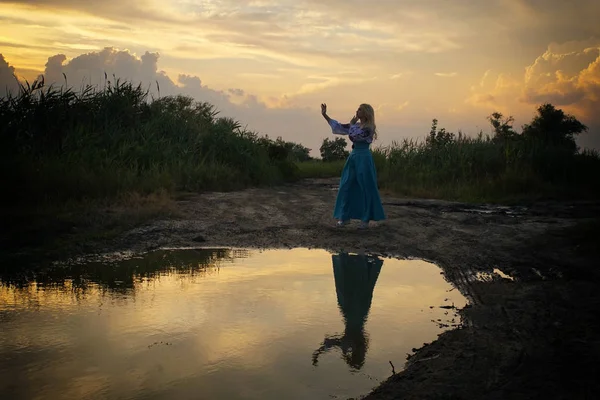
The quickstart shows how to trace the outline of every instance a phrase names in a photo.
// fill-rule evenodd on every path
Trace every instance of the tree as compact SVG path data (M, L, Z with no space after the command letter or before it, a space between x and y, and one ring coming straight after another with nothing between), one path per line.
M300 144L295 143L291 142L287 142L290 147L290 151L293 158L297 161L304 162L302 161L307 161L311 159L310 152L312 150Z
M280 135L276 140L271 140L267 134L263 138L256 139L258 143L267 149L270 160L281 160L290 159L294 161L307 161L311 159L310 154L311 149L297 143L284 141Z
M514 118L510 115L508 118L504 118L503 114L498 112L494 112L487 118L490 122L494 130L494 140L499 140L503 141L511 139L517 137L518 134L513 129Z
M349 153L346 149L347 141L343 138L338 137L334 140L330 140L329 138L325 138L320 148L321 156L324 162L342 160L348 157Z
M552 105L547 103L540 106L537 110L537 114L529 125L524 125L522 134L526 137L548 145L562 147L576 153L578 149L575 140L575 136L589 129L573 116L566 114L561 109L557 109Z
M432 126L429 134L427 138L426 137L426 142L429 147L438 146L443 146L448 144L454 141L455 137L454 133L446 131L446 128L437 129L438 120L433 118L432 122Z

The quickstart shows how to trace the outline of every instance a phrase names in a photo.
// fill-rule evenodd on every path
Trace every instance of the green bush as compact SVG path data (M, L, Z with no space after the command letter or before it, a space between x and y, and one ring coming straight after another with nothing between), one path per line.
M146 91L132 83L116 81L101 89L89 86L78 92L60 87L45 87L42 80L22 86L19 94L0 99L0 147L2 178L6 185L16 189L3 198L5 202L33 203L88 198L109 197L128 192L148 193L163 189L196 191L237 189L250 186L271 184L296 179L299 175L295 161L307 158L309 150L300 145L258 136L242 129L240 124L230 118L220 117L212 105L181 96L149 99Z

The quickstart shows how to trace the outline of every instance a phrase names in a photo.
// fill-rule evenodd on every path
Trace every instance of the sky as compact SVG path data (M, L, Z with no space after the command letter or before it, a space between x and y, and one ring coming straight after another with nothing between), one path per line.
M80 87L83 83L102 84L105 73L142 83L155 93L158 81L161 95L184 94L214 104L223 116L234 117L250 130L307 145L316 156L322 140L332 134L320 113L320 103L327 103L330 117L349 122L359 104L368 103L374 106L380 146L408 138L423 139L436 117L439 127L472 135L492 132L486 117L497 111L514 117L517 130L533 118L536 108L547 101L580 119L590 129L577 140L582 147L600 149L600 37L600 3L596 0L452 0L375 0L369 1L343 0L161 0L118 0L90 1L68 0L0 0L0 96L15 88L14 76L31 81L43 73L47 82L64 83L63 72L69 85Z

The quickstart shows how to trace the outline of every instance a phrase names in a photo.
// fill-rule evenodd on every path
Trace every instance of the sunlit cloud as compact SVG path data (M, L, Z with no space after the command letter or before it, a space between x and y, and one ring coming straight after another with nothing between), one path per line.
M458 75L458 73L456 72L445 72L447 73L441 72L436 72L435 75L439 77L454 77Z
M477 85L471 86L470 94L465 102L476 107L494 111L509 112L514 105L518 94L518 90L522 87L522 83L508 75L503 73L495 73L491 70L487 70L482 77Z
M389 74L389 79L392 80L408 79L410 77L414 75L414 71L410 71L406 70L408 71L403 71L391 74L390 76Z
M327 88L344 85L349 86L357 85L377 79L376 77L358 78L360 77L350 78L346 78L338 76L326 77L315 76L313 77L308 77L308 79L317 80L317 82L313 82L302 85L298 91L291 95L299 95L321 91Z
M600 116L597 112L600 108L600 39L595 46L585 43L581 44L579 50L573 50L573 43L565 47L550 47L542 56L538 57L532 65L528 67L526 72L520 101L527 104L535 104L543 102L549 102L581 117L595 129L600 126ZM592 134L598 135L598 131Z
M15 67L9 64L5 59L0 53L0 97L4 96L10 92L15 92L18 88L18 82L15 75Z
M410 105L409 101L406 101L396 107L396 109L400 111L404 109Z

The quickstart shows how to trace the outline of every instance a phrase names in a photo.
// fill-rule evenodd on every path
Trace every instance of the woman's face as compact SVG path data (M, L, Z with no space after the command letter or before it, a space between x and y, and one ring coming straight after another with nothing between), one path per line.
M356 112L356 116L360 119L362 120L364 116L364 113L361 107L359 107Z

